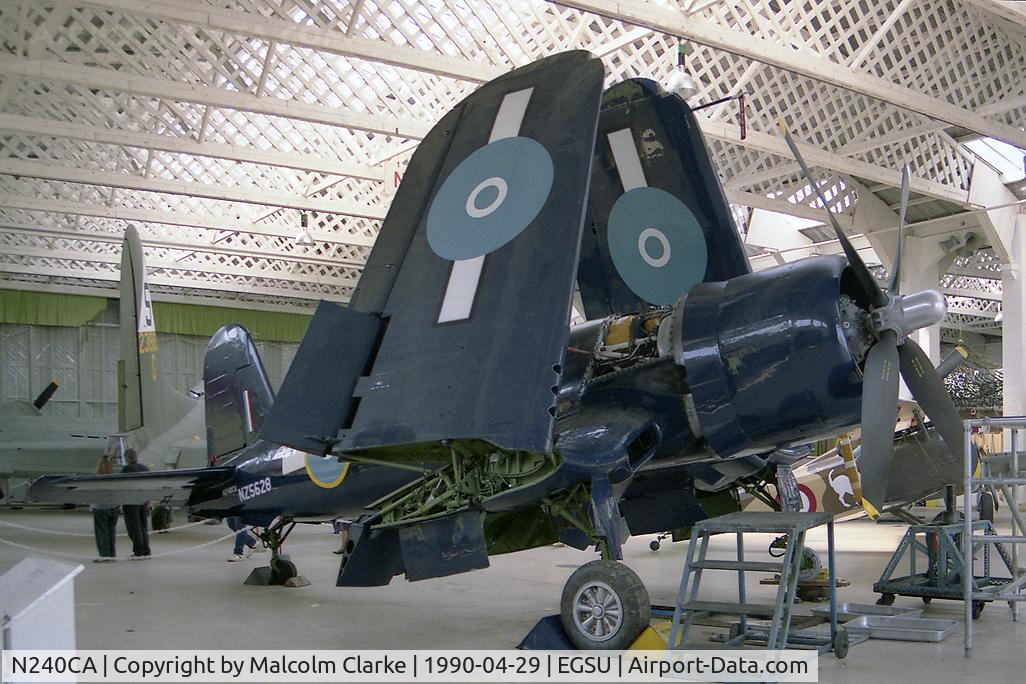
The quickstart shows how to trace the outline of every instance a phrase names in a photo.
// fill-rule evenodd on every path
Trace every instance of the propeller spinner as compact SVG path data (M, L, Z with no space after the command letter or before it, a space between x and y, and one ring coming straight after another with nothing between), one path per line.
M833 213L828 211L829 219L856 278L868 298L870 327L876 340L870 348L863 369L862 418L862 444L859 468L862 484L863 504L870 517L876 517L884 502L892 453L895 419L897 411L899 373L952 452L958 453L963 435L961 419L940 377L924 351L907 336L914 331L940 322L946 312L946 304L942 293L932 289L905 295L899 293L901 252L909 188L909 171L906 165L902 173L898 236L895 266L887 288L881 288L841 228ZM829 207L786 126L780 122L785 139L804 175L824 207Z

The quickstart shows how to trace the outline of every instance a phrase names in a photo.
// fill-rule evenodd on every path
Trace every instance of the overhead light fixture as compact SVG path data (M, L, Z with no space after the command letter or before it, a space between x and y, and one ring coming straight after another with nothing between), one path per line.
M668 82L668 90L680 96L683 100L687 101L697 95L699 91L698 87L694 80L684 67L678 66L671 75Z
M685 47L682 41L678 46L676 67L671 74L667 84L668 90L680 96L685 102L699 93L699 89L697 84L687 70L685 64Z
M300 246L311 246L315 244L314 240L308 231L308 214L304 212L300 214L300 231L295 239L296 244Z

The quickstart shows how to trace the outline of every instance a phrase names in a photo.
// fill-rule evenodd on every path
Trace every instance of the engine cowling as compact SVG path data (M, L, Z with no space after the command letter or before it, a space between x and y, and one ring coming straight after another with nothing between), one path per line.
M685 369L700 428L716 455L726 458L752 448L762 448L810 440L859 422L862 378L859 366L869 339L865 310L855 303L859 296L844 258L825 256L802 260L722 282L699 284L682 299L669 319L672 354Z

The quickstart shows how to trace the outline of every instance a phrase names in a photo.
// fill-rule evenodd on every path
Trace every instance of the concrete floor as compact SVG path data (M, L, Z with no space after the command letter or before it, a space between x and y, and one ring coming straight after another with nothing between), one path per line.
M595 556L564 547L549 547L493 558L491 569L413 584L397 578L390 587L366 589L334 587L339 558L331 553L338 541L327 526L298 527L286 547L311 586L294 589L242 585L251 568L266 562L266 553L240 563L228 563L230 540L191 549L228 534L226 526L192 526L152 537L153 560L129 563L130 546L126 537L118 537L119 563L89 563L95 553L88 511L0 510L0 573L30 552L3 541L79 556L86 569L76 580L76 617L79 649L260 648L346 649L513 648L540 617L557 612L562 585L572 570ZM1026 665L1026 606L1022 622L1013 623L1006 604L990 604L975 625L974 658L964 659L961 629L939 645L871 640L853 647L846 661L825 654L820 660L821 682L888 682L1021 681ZM906 528L898 524L874 524L864 519L837 524L839 574L853 583L839 592L839 600L870 603L878 597L870 590ZM659 553L648 550L649 537L631 538L625 549L626 563L644 579L654 604L673 604L686 545L665 543ZM735 600L736 575L708 572L703 580L702 599ZM934 601L923 616L962 620L962 603ZM745 553L750 560L764 559L770 535L752 535ZM755 575L749 580L749 601L771 601L774 587L759 586ZM826 553L826 528L810 531L809 546ZM715 539L713 548L724 557L733 553L733 539ZM31 531L14 525L83 535L65 536ZM917 599L898 597L898 604L921 605ZM806 613L810 604L799 604L795 613ZM175 524L185 522L178 512Z

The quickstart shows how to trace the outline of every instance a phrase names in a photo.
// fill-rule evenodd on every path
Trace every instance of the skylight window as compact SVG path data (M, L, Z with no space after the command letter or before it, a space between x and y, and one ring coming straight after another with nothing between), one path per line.
M1001 174L1001 182L1008 183L1023 180L1026 176L1026 151L992 138L987 137L967 142L966 146L979 157L996 168Z

